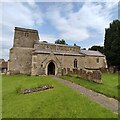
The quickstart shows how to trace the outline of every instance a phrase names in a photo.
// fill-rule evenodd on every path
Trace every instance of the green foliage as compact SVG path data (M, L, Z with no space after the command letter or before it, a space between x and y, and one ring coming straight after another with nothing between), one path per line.
M98 51L104 54L104 47L102 46L94 46L96 45L92 46L93 47L89 48L89 50L93 50Z
M67 45L64 39L59 39L55 41L55 44L62 44Z
M86 50L86 48L81 48L81 50Z
M117 87L118 87L119 90L120 88L120 82Z
M115 66L119 68L120 68L120 21L118 20L114 20L111 24L110 22L110 27L106 29L105 30L105 39L104 43L105 53L108 63L109 66Z
M43 41L45 43L49 43L47 41Z
M117 118L117 115L112 112L104 107L103 107L95 102L94 102L83 95L55 80L47 76L34 76L14 75L10 76L10 75L5 76L4 74L2 82L3 83L2 90L2 101L3 99L2 106L2 114L3 118ZM50 84L54 86L54 88L53 89L41 92L37 92L32 94L23 95L25 94L16 94L16 88L21 89L34 87L38 85L42 85L44 84Z
M81 79L75 76L71 77L67 76L61 76L62 78L70 81L85 87L91 89L95 91L103 94L107 96L112 97L120 101L120 96L118 96L118 75L116 74L107 73L103 73L102 76L103 84L97 84L93 82L88 81L83 79Z

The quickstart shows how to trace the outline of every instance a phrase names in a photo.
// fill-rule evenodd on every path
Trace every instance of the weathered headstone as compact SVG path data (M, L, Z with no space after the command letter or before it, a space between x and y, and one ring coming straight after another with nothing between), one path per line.
M66 68L63 68L62 71L62 75L66 75Z
M70 70L70 68L67 68L67 74L69 74Z
M79 78L82 78L86 80L93 81L97 83L102 83L101 76L101 71L99 70L91 70L81 69L77 71L77 74Z
M77 74L78 71L79 70L74 68L73 71L74 74Z

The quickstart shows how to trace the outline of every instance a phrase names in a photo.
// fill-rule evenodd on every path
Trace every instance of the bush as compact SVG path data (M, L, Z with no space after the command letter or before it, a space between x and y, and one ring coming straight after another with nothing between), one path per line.
M120 84L119 85L118 83L117 88L120 89Z

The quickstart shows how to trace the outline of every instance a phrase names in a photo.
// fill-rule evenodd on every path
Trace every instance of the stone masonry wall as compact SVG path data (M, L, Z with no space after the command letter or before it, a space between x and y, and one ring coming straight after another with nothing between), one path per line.
M67 68L63 68L62 71L62 75L67 75L67 74L71 76L74 74L77 74L78 77L86 80L93 81L97 83L102 83L101 75L101 71L99 70L93 70L79 69L73 69L71 72L70 68L65 69Z
M97 68L95 69L102 68L106 68L106 64L108 63L105 63L105 57L91 56L85 56L85 60L84 58L85 62L85 68L89 68L93 69ZM98 58L98 63L97 61Z
M70 53L68 52L76 53L80 53L80 47L78 46L72 46L66 45L62 45L58 44L60 45L56 44L52 44L44 43L38 43L40 44L35 44L34 47L36 50L40 50L51 51L63 52L68 53L66 52Z
M8 71L12 74L17 73L26 74L30 75L31 74L31 70L32 58L32 50L34 49L30 48L27 48L15 47L11 49L10 52L10 57L9 66L9 70Z
M77 65L79 69L82 68L84 68L84 57L78 56L65 56L61 55L47 54L35 54L37 55L32 55L32 75L40 75L44 74L42 75L47 75L47 66L50 61L54 61L56 68L55 67L56 75L60 75L62 74L61 70L63 69L61 68L67 68L69 67L71 71L74 67L74 60L77 59Z
M13 47L22 47L33 48L34 47L34 43L40 42L39 41L38 31L37 30L27 29L15 27L14 42Z
M8 71L9 71L10 74L15 74L19 73L26 74L30 75L31 73L32 56L32 51L35 43L38 43L39 41L38 31L36 30L31 29L27 29L23 28L15 27L14 37L14 41L13 48L10 49L9 67Z
M57 55L51 54L47 53L49 54L38 54L32 55L32 75L47 75L47 66L48 64L52 59L55 63L56 67L55 71L56 69L56 75L65 74L63 73L67 74L68 72L71 73L72 73L73 70L76 74L77 73L76 69L74 67L74 60L77 59L77 69L85 69L86 61L85 62L85 57L83 56L84 57L80 56L73 56ZM94 66L98 66L97 67L98 70L99 66L101 66L101 63L96 63L96 59L94 56L93 59L95 59L94 62ZM63 72L60 71L62 70ZM64 72L65 71L67 72Z

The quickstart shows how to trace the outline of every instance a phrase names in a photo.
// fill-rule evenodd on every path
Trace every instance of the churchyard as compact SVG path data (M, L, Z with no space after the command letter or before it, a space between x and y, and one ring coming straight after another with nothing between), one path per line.
M120 79L118 79L120 76L117 75L119 74L106 73L102 73L102 75L101 79L103 82L102 84L98 84L92 81L90 81L88 82L87 80L83 79L81 79L76 75L71 76L71 75L62 76L60 77L66 80L70 81L83 86L92 90L103 94L109 97L115 98L116 99L120 101L120 96L118 96L118 91L119 89L120 91L120 87L118 90L118 81Z
M5 118L116 118L119 116L108 109L95 102L91 100L85 96L70 88L55 80L49 76L36 76L16 75L3 75L2 78L2 117ZM111 74L103 73L102 76L103 83L102 84L98 84L96 83L78 79L76 76L71 77L67 76L63 76L62 78L66 79L94 90L101 93L105 94L108 96L114 97L118 100L117 88L118 82L118 78L117 74ZM30 88L35 88L39 86L46 86L44 85L49 85L53 86L53 88L47 90L25 94L20 91Z

